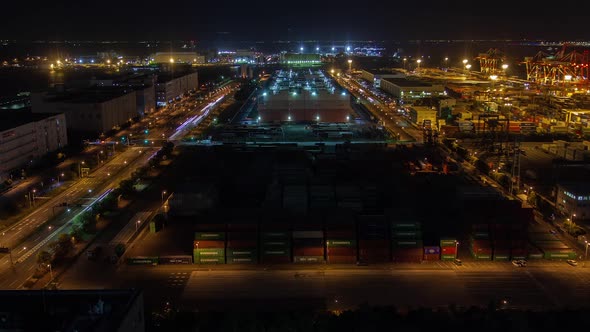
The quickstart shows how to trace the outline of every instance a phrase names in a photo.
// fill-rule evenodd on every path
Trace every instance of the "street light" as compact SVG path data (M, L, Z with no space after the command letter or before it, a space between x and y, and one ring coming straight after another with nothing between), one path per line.
M459 257L458 256L458 247L459 243L458 241L454 241L456 242L455 248L456 246L455 258Z
M419 59L415 62L417 62L417 71L421 70L420 69L420 65L422 61L423 60Z
M465 66L468 62L468 60L467 59L463 59L462 62Z
M165 189L163 192L162 190L161 197L162 205L164 201L164 194L165 196L167 192Z
M349 65L349 72L352 72L351 66L352 64L352 59L348 59L348 61L347 61Z
M53 279L52 266L51 264L47 264L47 265L49 268L51 281L53 281L54 277Z
M137 220L135 227L136 225L135 229L136 227L136 233L138 231L138 227L141 222L141 220Z

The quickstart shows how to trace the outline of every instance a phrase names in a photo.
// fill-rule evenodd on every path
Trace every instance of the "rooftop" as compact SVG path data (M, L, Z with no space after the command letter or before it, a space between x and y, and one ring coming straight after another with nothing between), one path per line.
M430 87L434 85L432 84L424 81L410 80L402 78L383 78L382 80L389 82L401 87Z
M57 115L57 113L32 113L30 108L15 111L11 110L5 111L0 111L0 132L8 130L24 125L28 123L40 121L47 118Z
M395 70L374 69L373 69L365 69L363 70L374 75L396 75L405 76L405 74L399 71Z
M48 93L45 97L46 100L52 102L81 103L100 103L108 101L130 93L135 90L131 88L125 88L114 86L108 86L106 87L94 87L76 90L70 90L63 92Z

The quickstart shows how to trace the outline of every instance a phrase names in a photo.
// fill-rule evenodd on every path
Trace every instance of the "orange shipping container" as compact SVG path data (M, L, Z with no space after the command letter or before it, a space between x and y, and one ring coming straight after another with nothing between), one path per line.
M195 240L194 243L194 248L202 249L209 248L225 248L225 241L219 241L201 240Z

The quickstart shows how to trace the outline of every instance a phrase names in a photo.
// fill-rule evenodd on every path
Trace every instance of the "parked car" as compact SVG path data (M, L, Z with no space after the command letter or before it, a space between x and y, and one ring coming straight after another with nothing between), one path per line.
M578 264L579 263L575 260L570 259L566 261L569 265L573 266L577 266Z
M458 266L462 266L462 261L459 259L455 259L454 262L454 264Z

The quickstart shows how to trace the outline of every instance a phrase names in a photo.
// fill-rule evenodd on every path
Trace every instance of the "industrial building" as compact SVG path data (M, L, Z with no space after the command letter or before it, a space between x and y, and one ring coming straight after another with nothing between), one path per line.
M316 66L321 64L321 55L316 53L286 53L282 55L280 61L283 65L299 67Z
M156 85L155 84L157 106L164 106L170 103L191 91L198 89L198 76L197 72L192 72L188 73L184 72L180 73L171 73L167 73L158 75Z
M151 73L139 73L135 74L127 74L115 76L109 75L102 77L94 77L90 81L90 86L103 87L123 87L132 89L136 91L136 99L137 113L141 116L153 112L156 108L155 83L157 76Z
M125 123L138 116L136 101L136 92L131 89L123 89L116 87L94 88L71 91L55 92L57 91L48 92L32 93L31 98L33 113L57 113L61 112L65 113L69 133L75 132L93 134L100 134L109 132L110 130L117 129Z
M585 220L590 219L590 183L586 182L581 183L562 183L557 185L557 198L556 205L560 211L570 218L580 220Z
M29 163L35 159L43 156L48 153L61 148L67 145L66 117L63 113L57 114L34 114L28 111L6 111L0 113L0 179L4 179L10 171Z
M436 124L438 111L429 107L419 106L411 106L409 112L410 118L412 122L418 125L424 125L425 123L429 123L433 126Z
M150 56L151 62L156 63L178 63L201 64L205 64L205 56L199 54L195 52L158 52Z
M418 80L413 80L402 78L382 78L380 82L380 87L381 89L397 98L407 99L420 98L427 96L443 94L445 90L443 84L436 84Z
M5 290L0 292L0 296L4 299L0 305L1 318L0 323L0 330L5 331L83 331L106 332L145 332L145 316L143 295L141 291L135 289L127 290L118 290Z
M265 91L258 97L258 112L262 122L286 121L301 122L346 122L354 112L350 104L350 96L344 91L337 91L332 84L331 79L327 77L320 71L303 70L299 71L280 71L273 77L273 81L270 86L270 91Z
M365 80L374 85L374 87L379 88L381 83L381 79L386 78L404 78L407 76L403 73L398 71L393 70L367 69L363 69L361 73L361 77Z

